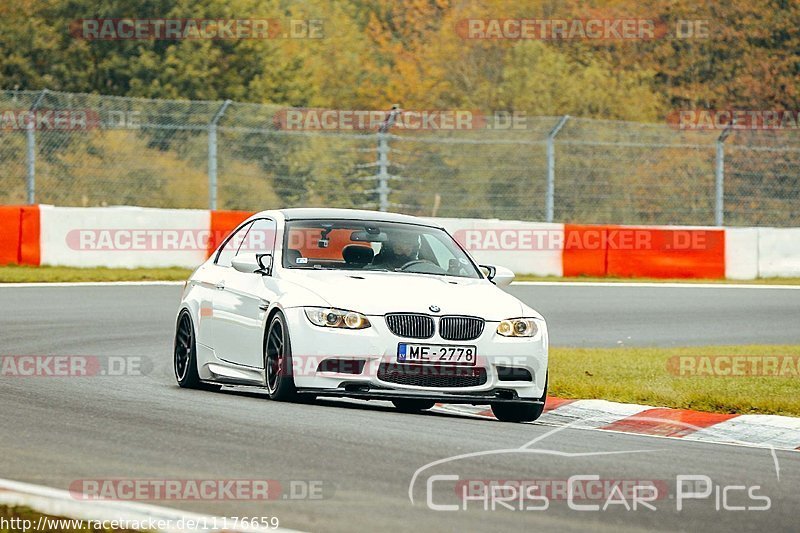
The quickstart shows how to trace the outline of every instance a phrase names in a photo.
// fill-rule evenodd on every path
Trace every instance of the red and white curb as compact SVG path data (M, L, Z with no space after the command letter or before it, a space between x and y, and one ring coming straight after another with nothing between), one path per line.
M222 518L186 512L174 509L139 503L103 500L97 501L77 500L67 491L4 479L0 479L0 505L15 507L26 507L44 515L89 521L116 521L128 524L164 524L168 527L155 526L151 531L161 531L167 533L202 532L259 533L289 532L293 530L280 528L276 529L260 527L213 528L209 524L224 524L231 525L231 521ZM38 526L37 530L44 529Z
M572 428L602 430L716 443L734 444L786 450L800 450L800 418L771 415L743 415L712 413L681 409L662 408L643 405L612 402L601 400L568 400L557 398L548 398L544 414L534 423L555 426L568 426ZM484 407L463 405L439 405L434 409L440 412L494 419L492 412Z

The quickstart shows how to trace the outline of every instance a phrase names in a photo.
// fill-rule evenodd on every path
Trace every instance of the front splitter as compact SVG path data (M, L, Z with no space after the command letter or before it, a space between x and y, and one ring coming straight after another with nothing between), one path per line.
M520 399L515 391L508 389L498 389L477 393L452 393L421 391L410 391L362 386L358 388L350 388L344 387L324 389L297 389L298 394L331 397L339 397L366 400L416 399L434 401L438 403L484 405L489 405L495 403L518 403L522 401L526 403L543 405L545 403L539 399Z

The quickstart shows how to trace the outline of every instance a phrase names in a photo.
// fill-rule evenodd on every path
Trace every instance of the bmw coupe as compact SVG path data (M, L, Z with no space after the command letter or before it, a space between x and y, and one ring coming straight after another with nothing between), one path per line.
M439 224L422 218L379 212L336 209L286 209L260 212L241 223L185 284L177 317L174 356L174 372L180 387L212 389L227 385L261 386L276 401L308 401L321 396L391 401L402 412L419 412L440 403L489 405L499 421L534 421L543 411L547 388L548 332L542 315L500 288L513 282L514 273L500 266L480 265Z

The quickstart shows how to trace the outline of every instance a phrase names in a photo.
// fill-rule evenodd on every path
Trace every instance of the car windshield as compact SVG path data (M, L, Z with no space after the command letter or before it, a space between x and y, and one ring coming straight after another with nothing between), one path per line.
M287 222L283 246L283 264L284 268L384 271L476 278L481 277L475 265L449 234L441 229L411 224L347 220L300 220Z

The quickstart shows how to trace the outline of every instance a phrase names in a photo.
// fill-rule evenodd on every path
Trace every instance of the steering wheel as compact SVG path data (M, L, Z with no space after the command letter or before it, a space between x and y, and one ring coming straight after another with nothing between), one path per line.
M404 271L408 268L414 265L419 264L428 264L434 267L439 270L443 273L446 273L446 271L436 264L428 260L422 259L413 260L409 261L396 270Z

